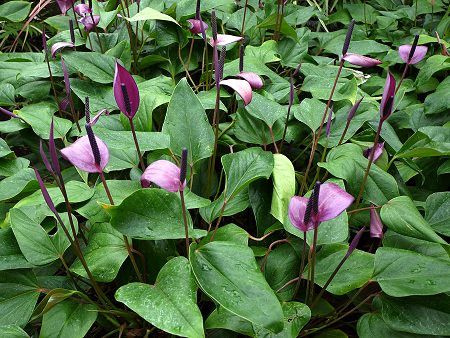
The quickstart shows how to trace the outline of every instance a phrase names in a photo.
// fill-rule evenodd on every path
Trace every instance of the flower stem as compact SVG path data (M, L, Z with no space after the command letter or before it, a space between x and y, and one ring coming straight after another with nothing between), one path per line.
M288 126L288 122L290 117L291 107L291 105L288 106L288 107L286 119L283 133L279 148L280 152L282 151L282 147L286 136Z
M341 145L343 142L345 138L347 132L349 128L349 126L351 122L352 121L347 119L347 121L343 132L337 146Z
M227 202L225 199L224 202L221 208L219 216L217 221L212 235L210 239L210 242L213 241L215 235L217 231L223 216L223 214L225 210L226 204L227 206Z
M142 155L140 150L138 141L133 120L132 118L129 118L129 122L133 137L133 138L137 153L138 153L140 165L143 172L145 171L145 166Z
M82 32L79 25L76 15L74 7L74 3L76 2L72 2L71 8L73 12L74 20L76 24L76 25L81 37L82 37Z
M316 251L318 232L318 227L317 225L314 229L314 235L312 247L311 261L310 272L311 270L310 289L310 297L307 298L311 300L312 300L314 296L314 285L315 273L316 255Z
M135 260L133 253L134 248L133 250L132 244L129 243L128 238L124 235L123 234L123 239L131 262L137 276L140 282L144 281L140 271ZM104 189L107 195L109 201L111 205L114 205L114 202L108 186L104 176L103 172L100 172L99 175L101 179Z
M312 162L314 158L314 154L317 148L318 142L320 138L325 120L327 116L328 112L337 84L340 75L345 61L341 58L339 66L330 95L325 108L322 118L321 123L311 149L311 151L309 159L302 184L300 190L300 195L303 193L304 189L307 185L307 181L308 175L312 165Z
M273 143L276 153L280 153L279 152L275 139L273 129L271 126L269 126L269 130Z
M395 94L397 94L397 93L400 88L403 81L406 76L407 71L409 67L409 65L410 64L406 63L404 69L404 70L401 77L399 82L395 91Z
M301 262L298 277L298 279L295 290L294 294L294 298L295 298L297 294L300 287L303 273L305 264L307 248L306 232L304 232L303 243L303 249L302 251Z
M245 3L244 7L244 11L242 23L241 30L241 37L245 36L244 35L245 23L247 11L248 5L248 0L246 0ZM242 38L241 43L242 45L244 42Z
M330 276L313 302L310 307L312 309L318 302L323 295L327 288L334 278L349 256L347 253L343 258Z
M180 196L182 209L182 213L185 230L185 239L186 253L186 257L189 257L189 235L187 217L186 212L186 208L184 196L184 191L182 190L180 190Z
M383 122L380 120L377 131L375 137L373 146L369 156L368 163L360 188L358 195L355 201L355 207L353 208L357 209L360 203L365 187L365 186L370 170L373 160L376 148L378 144L379 138L381 131Z

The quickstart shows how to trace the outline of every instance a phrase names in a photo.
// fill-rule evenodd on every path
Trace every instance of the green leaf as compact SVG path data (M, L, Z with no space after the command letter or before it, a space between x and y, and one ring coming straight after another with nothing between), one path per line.
M318 165L326 169L333 175L346 180L349 186L350 193L355 196L358 194L363 177L369 160L363 156L361 148L357 145L348 143L332 149L328 155L326 163L319 163ZM385 203L389 200L399 195L397 183L391 175L384 171L376 165L372 165L368 176L363 195L364 199L377 205L381 205Z
M9 83L3 83L1 84L0 85L0 104L9 106L15 104L14 95L15 97L15 88Z
M231 216L243 211L249 206L249 200L248 189L244 188L245 189L240 192L226 204L225 208L222 215L225 216ZM222 193L217 199L207 206L200 209L200 214L205 221L210 224L220 216L224 201L224 194Z
M336 295L342 295L347 293L364 285L367 281L371 279L373 273L374 255L360 250L354 250L353 252L345 262L327 288L327 291ZM317 260L315 270L315 281L318 285L323 286L346 254L348 250L348 245L336 244L332 244L323 247L318 253L316 258Z
M0 306L2 310L2 316L0 316L0 326L7 325L16 325L22 327L26 325L31 316L39 296L39 287L34 273L29 270L10 270L0 272Z
M39 188L35 175L34 170L30 168L27 168L22 170L15 174L0 181L0 201L8 200L16 196L22 192L27 192L34 191Z
M109 200L102 184L100 184L95 187L95 191L93 196L89 202L77 210L79 214L87 219L92 223L109 222L109 217L103 209L101 204L108 204ZM125 198L141 188L140 182L123 180L108 180L107 183L113 199L116 204L120 204Z
M79 52L72 51L68 52L65 52L64 57L67 66L79 72L95 82L107 84L112 83L114 75L116 58L105 54L101 54L97 52Z
M166 263L159 273L154 286L141 283L131 283L121 287L117 290L115 296L116 300L123 303L153 325L165 332L179 336L190 337L204 337L203 322L202 315L197 305L196 296L197 287L194 279L187 259L183 257L176 257Z
M408 333L429 335L438 336L436 335L450 336L450 297L447 295L441 295L422 297L415 296L404 298L395 298L384 295L375 300L381 304L377 304L377 308L380 308L382 317L384 321L391 329Z
M191 165L201 159L210 157L212 153L214 145L214 134L203 107L200 101L196 96L190 87L185 77L176 86L168 106L166 115L162 129L162 132L170 136L171 148L175 154L180 155L185 146L188 150L188 158Z
M426 202L426 208L425 219L435 231L442 234L446 236L450 236L450 192L446 191L447 192L437 192L428 196Z
M308 322L311 316L310 309L304 304L297 302L287 302L282 304L282 306L284 317L284 330L276 334L260 326L254 325L250 322L233 314L222 307L219 307L213 311L206 321L206 329L216 329L221 328L240 333L247 336L273 338L277 337L282 338L296 338L301 330Z
M31 8L31 3L27 1L8 1L0 6L0 17L1 17L13 22L20 22L26 19Z
M436 234L431 226L426 222L409 197L405 196L400 196L391 200L381 208L380 216L383 222L387 227L400 234L436 243L447 245L446 241Z
M136 149L131 131L121 131L111 130L97 125L93 128L96 135L106 143L108 147L116 149ZM168 149L170 144L170 140L168 136L160 132L148 132L136 131L136 136L139 143L139 147L141 151L157 150L162 149Z
M404 143L400 150L395 154L394 158L407 158L426 157L450 155L450 128L438 126L430 126L421 128Z
M132 17L130 18L126 18L127 20L131 22L142 21L151 20L168 21L174 23L179 26L180 26L176 20L171 17L156 10L150 7L146 7L138 13Z
M0 159L0 176L8 177L13 175L19 171L28 167L30 163L31 162L27 159L20 157L19 158L11 159L10 160L6 159Z
M313 131L319 128L326 105L318 99L314 98L310 99L306 98L298 105L293 105L291 109L296 119L305 124Z
M82 102L84 103L85 97L89 96L90 100L90 108L92 112L96 112L102 109L106 109L110 111L118 109L114 98L112 85L104 85L97 83L92 82L87 79L83 80L76 78L70 79L71 87L73 91Z
M54 134L55 138L65 138L65 136L72 126L72 122L66 119L54 116L53 113L58 109L53 103L41 102L42 103L32 104L23 107L20 111L16 111L17 115L24 119L26 123L30 125L35 133L42 139L48 139L52 117L54 121Z
M49 236L41 225L29 217L21 209L11 209L10 213L11 223L11 227L17 240L19 246L27 261L34 265L44 265L59 259L70 245L69 241L61 228L60 224L57 225L58 229L55 235Z
M227 202L239 192L249 185L253 181L259 178L269 178L273 170L274 162L272 153L264 151L260 148L248 148L248 149L235 153L229 154L222 156L221 160L226 177L225 194L225 202Z
M271 287L275 291L278 298L282 301L290 301L294 295L296 283L293 283L282 290L278 292L276 291L278 290L291 280L299 276L300 258L299 254L293 247L293 245L298 245L302 246L298 240L295 244L284 244L276 247L268 254L267 259L264 265L264 271L263 269L264 276Z
M421 336L409 333L404 332L396 331L392 329L386 324L382 318L381 314L377 313L367 313L362 316L358 321L357 328L358 337L363 338L384 337L407 338L425 338L425 336Z
M175 239L185 238L185 231L182 216L181 202L176 193L166 192L164 189L152 188L139 190L134 193L123 200L121 204L117 206L109 206L105 209L111 216L111 225L117 230L123 234L130 237L148 240ZM188 222L190 230L190 235L197 238L203 236L206 232L203 230L194 230L192 227L192 221L188 212L187 214Z
M12 157L13 157L15 156L13 151L10 148L6 142L1 138L0 139L0 158L7 157L11 157L11 156L9 155L13 155Z
M234 134L238 140L248 143L263 145L271 144L273 142L268 126L261 120L249 114L245 110L238 109L237 115L235 121L236 121L233 130ZM281 140L284 128L284 124L279 120L273 125L273 130L275 141Z
M218 228L214 236L214 240L219 241L229 241L238 244L246 246L248 245L248 233L244 229L232 223ZM212 232L211 232L201 240L200 245L207 244L210 240L212 236Z
M422 86L437 72L438 72L450 69L450 58L446 56L442 55L433 55L426 60L424 65L420 69L415 81L415 87L417 88Z
M293 165L287 157L281 154L272 155L274 159L273 178L273 190L271 208L270 213L279 221L284 224L285 220L287 217L290 200L295 194L296 179L295 178L295 170Z
M252 100L250 104L245 107L246 111L253 116L264 121L271 128L277 120L287 115L287 108L279 104L273 100L254 92Z
M7 325L5 326L0 326L0 336L4 338L29 338L28 334L22 329L18 326L14 325Z
M32 268L34 266L26 260L19 247L17 241L14 236L12 229L9 226L8 228L0 229L0 243L3 243L0 247L0 271L14 269L28 268Z
M317 76L313 75L314 76L306 76L301 87L302 91L310 92L313 97L314 98L322 100L328 100L330 93L334 83L334 78ZM338 82L336 88L333 98L334 101L348 100L352 103L356 101L357 88L357 82L354 77L351 81L342 77Z
M378 249L375 255L375 267L374 278L386 294L396 297L402 297L414 295L432 295L450 291L450 286L448 282L450 278L450 261L439 259L423 255L410 251L391 248L383 247Z
M246 246L230 242L213 241L201 247L191 246L189 258L196 279L203 291L227 310L256 324L261 325L276 333L283 329L283 317L281 305L270 287L262 275L256 262L252 250Z
M124 239L121 233L116 230L108 223L97 223L92 225L89 234L88 244L83 251L84 258L95 279L100 282L112 282L116 277L123 263L129 255L125 246ZM71 267L71 270L77 274L87 278L87 275L80 261L77 259Z
M83 338L87 334L97 317L97 307L92 304L86 304L70 300L65 300L62 302L57 304L44 314L40 334L40 338L64 337L67 338Z

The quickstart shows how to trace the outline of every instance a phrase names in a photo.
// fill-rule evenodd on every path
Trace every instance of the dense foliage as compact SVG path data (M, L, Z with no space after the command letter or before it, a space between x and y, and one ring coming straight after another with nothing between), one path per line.
M34 1L12 0L0 5L0 337L145 337L149 336L218 337L415 337L450 336L450 193L448 187L450 168L450 110L449 3L444 0L302 1L262 0L180 0Z

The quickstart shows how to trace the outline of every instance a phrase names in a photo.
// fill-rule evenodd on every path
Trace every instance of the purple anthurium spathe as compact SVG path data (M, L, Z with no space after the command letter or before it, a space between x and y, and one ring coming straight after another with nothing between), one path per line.
M373 162L374 162L382 155L384 147L384 142L382 142L377 144L375 150L374 149ZM363 155L367 158L369 158L371 152L373 148L374 147L371 147L364 150Z
M67 47L72 48L74 47L74 44L71 42L58 42L54 44L53 44L51 48L51 54L52 58L54 58L56 57L56 53L60 50Z
M392 112L396 87L396 81L393 75L389 72L388 72L381 101L380 106L380 112L381 120L383 121L387 119L391 114Z
M203 20L199 19L189 19L188 21L187 19L189 31L193 34L199 34L206 30L208 27L208 26Z
M399 47L399 54L401 58L405 63L410 64L415 64L421 61L425 56L428 50L427 46L416 46L414 52L413 50L412 55L410 55L413 48L413 45L403 45Z
M92 9L86 4L84 3L80 3L74 7L74 11L79 15L82 16L86 16L84 15L88 14L92 13Z
M124 113L128 118L132 119L135 115L139 107L140 97L138 88L136 82L128 71L116 61L115 70L114 80L113 82L114 96L117 104L122 113Z
M71 8L74 2L74 0L56 0L57 3L59 7L61 12L65 15L67 11Z
M141 185L145 188L149 187L151 183L155 183L162 188L170 192L183 191L186 185L186 180L182 183L180 180L180 168L172 162L165 160L158 160L149 165L146 169L141 177Z
M351 53L346 53L343 57L344 60L352 64L353 65L364 67L371 67L376 66L382 63L380 60L372 58L362 55Z
M381 221L380 217L376 210L374 206L372 204L372 208L370 210L370 237L373 238L382 238L383 236L383 225Z
M100 21L100 16L96 15L87 15L78 20L84 27L85 31L89 32L93 30L98 24Z
M262 88L264 84L260 76L257 74L253 72L241 72L237 74L236 77L246 80L250 85L252 89L260 89Z
M234 79L227 79L220 81L220 85L223 85L231 88L238 93L241 98L243 99L244 103L245 106L249 104L252 100L252 88L250 84L246 80Z
M78 138L74 143L67 147L62 149L61 152L66 159L71 162L74 166L83 171L90 173L101 173L108 163L109 159L109 151L105 143L99 138L95 136L95 140L98 146L99 153L100 157L100 161L96 160L88 135Z
M314 212L308 205L315 194L313 193L311 198L296 196L292 197L289 206L289 218L291 222L295 227L304 232L317 228L321 222L327 221L335 218L341 214L347 208L353 203L354 198L344 190L334 183L325 183L320 186L317 201L317 212ZM311 217L304 217L307 216L309 211Z
M217 39L211 38L210 39L210 45L213 46L225 46L229 44L235 43L243 39L242 37L238 36L229 35L223 34L217 34Z

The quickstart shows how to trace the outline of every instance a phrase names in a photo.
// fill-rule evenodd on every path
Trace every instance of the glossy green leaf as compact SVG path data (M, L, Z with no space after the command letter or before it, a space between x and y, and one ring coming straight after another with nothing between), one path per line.
M267 178L272 174L274 163L273 156L270 152L264 151L260 148L248 148L248 149L235 153L229 154L222 156L221 161L226 175L225 198L227 202L239 192L249 185L253 181L259 178Z
M0 17L8 20L14 22L19 22L27 18L29 12L31 8L31 3L27 1L8 1L1 5L0 6Z
M141 283L131 283L123 286L116 291L115 297L118 301L123 303L146 320L158 328L174 335L195 338L204 336L202 315L196 303L196 296L197 286L194 279L187 259L183 257L176 257L166 263L159 273L154 286Z
M245 108L246 111L253 116L265 122L267 126L272 127L277 120L287 115L287 108L268 98L255 92L253 95L252 100Z
M382 317L379 313L367 313L360 317L358 321L357 328L358 337L363 338L370 338L378 336L381 337L409 338L426 338L423 336L405 332L396 331L390 328L384 321Z
M123 200L121 204L116 206L109 206L105 209L111 216L111 225L117 230L123 234L134 238L150 240L173 239L185 238L185 232L182 215L181 203L177 194L168 192L162 189L154 188L137 191ZM196 237L201 237L205 234L205 230L193 230L192 223L189 213L187 213L190 235Z
M90 328L94 323L97 317L97 309L95 305L91 304L85 304L70 300L64 300L63 302L59 303L44 314L39 338L65 337L70 338L83 338L88 332Z
M64 54L64 58L67 66L79 72L95 82L105 84L112 83L115 69L115 65L116 59L111 56L94 52L76 52L72 51Z
M176 24L179 26L178 22L174 19L173 18L154 9L149 7L146 7L138 13L132 17L131 18L127 18L128 21L133 22L140 21L153 20L168 21Z
M329 171L332 175L344 179L348 184L350 193L355 196L358 194L363 177L369 161L362 155L362 151L360 147L354 144L344 144L331 150L328 155L326 163L317 164ZM393 177L375 165L372 165L368 176L363 195L364 199L377 205L384 204L389 200L399 195L397 184Z
M360 250L355 250L349 257L340 269L327 288L327 291L336 295L342 295L360 287L372 278L374 262L374 255ZM315 281L318 285L323 286L346 254L348 249L348 245L334 244L325 246L319 251L316 258Z
M396 297L402 297L414 295L432 295L450 291L450 286L448 282L450 278L450 261L426 256L410 251L391 248L379 248L375 255L375 267L374 278L386 294Z
M296 186L295 172L294 168L290 160L285 156L281 154L276 154L272 157L274 158L273 181L274 186L272 195L271 214L282 223L284 223L288 213L288 208L290 200L295 194L295 184Z
M28 334L22 329L18 326L14 325L6 325L4 326L0 326L0 336L6 338L29 338Z
M230 242L224 242L214 241L200 247L191 244L190 261L195 277L201 288L205 293L229 311L254 323L261 325L274 332L280 332L283 328L282 311L280 303L262 275L256 262L252 251L249 247Z
M190 87L186 79L182 79L176 86L168 107L167 112L162 129L163 133L170 136L170 142L171 148L177 155L181 155L181 151L185 146L188 150L188 158L190 163L193 164L199 160L211 156L214 145L214 134L211 126L208 121L204 108Z
M35 305L39 296L39 287L34 273L29 270L11 270L0 272L0 306L2 310L2 316L0 316L0 326L7 325L16 325L22 327L26 325L32 314Z
M38 188L38 184L35 175L34 170L30 168L26 168L11 176L4 179L0 182L0 201L8 200L14 197L23 192L29 192L34 191Z
M381 208L380 216L383 222L387 227L400 234L437 243L446 245L447 243L441 237L436 234L431 226L427 223L419 212L410 198L406 196L401 196L391 200Z
M124 241L123 235L107 223L95 223L89 231L88 245L84 248L83 253L84 258L92 274L97 281L102 282L112 282L116 277L123 263L128 256L128 253ZM71 270L77 274L87 278L87 275L80 261L77 259L71 267Z
M0 271L14 269L28 268L32 268L34 266L28 262L20 250L17 241L14 236L13 230L9 227L8 228L0 229L0 243L3 243L0 247Z
M442 234L446 236L450 236L450 192L437 192L433 194L429 195L426 201L426 208L425 219L435 231Z
M435 336L439 335L446 336L450 335L450 297L447 295L441 295L422 297L417 296L404 298L396 298L383 295L375 300L380 302L376 306L381 312L382 317L384 321L391 329L408 333L430 335Z

